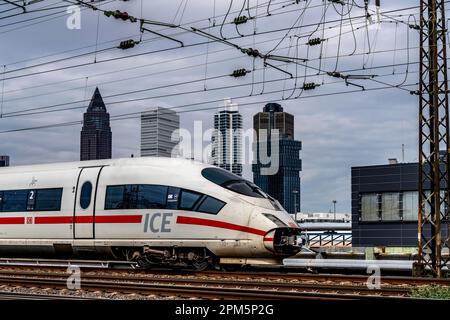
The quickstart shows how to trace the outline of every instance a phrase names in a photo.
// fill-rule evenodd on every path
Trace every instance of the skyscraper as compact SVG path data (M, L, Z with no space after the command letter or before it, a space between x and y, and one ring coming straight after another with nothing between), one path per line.
M6 155L0 155L0 167L8 167L9 165L10 157Z
M302 163L300 157L300 153L302 146L301 141L294 140L294 116L283 111L281 105L274 103L269 103L264 107L263 111L254 116L254 129L257 135L254 150L254 160L255 162L252 167L254 183L267 193L278 200L289 213L295 213L300 211L300 172L302 168ZM268 170L268 168L275 165L279 166L273 170ZM270 163L264 159L262 157L272 158ZM279 134L278 138L274 135L277 128ZM278 143L278 148L271 143Z
M179 129L179 116L175 111L165 108L157 107L141 113L141 156L171 157L172 155L177 153L177 146L179 142L179 133L175 130Z
M238 105L231 103L231 100L225 100L222 109L214 115L214 130L212 136L212 163L216 166L232 172L240 176L242 175L242 117L238 111Z
M87 160L106 159L110 159L112 156L112 134L110 126L110 118L98 88L96 88L86 112L84 115L83 125L81 133L80 156L81 161Z

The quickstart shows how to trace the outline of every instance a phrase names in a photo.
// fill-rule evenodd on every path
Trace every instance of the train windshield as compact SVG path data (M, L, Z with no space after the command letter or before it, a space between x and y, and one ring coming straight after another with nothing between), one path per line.
M225 188L232 191L248 196L258 198L263 198L268 200L271 204L275 210L282 211L284 210L280 203L275 199L270 196L263 191L256 185L250 181L246 180L241 177L221 168L206 168L202 170L202 176L208 180Z
M244 195L252 197L269 199L269 196L262 191L258 186L246 180L241 177L230 172L219 168L207 168L202 170L202 175L208 180L225 188Z

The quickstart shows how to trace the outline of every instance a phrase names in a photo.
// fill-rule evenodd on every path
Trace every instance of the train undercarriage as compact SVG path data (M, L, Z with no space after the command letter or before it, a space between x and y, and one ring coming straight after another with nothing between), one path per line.
M180 268L186 268L201 271L214 267L218 265L218 259L210 251L205 248L181 248L177 247L157 248L143 247L145 248L116 248L114 251L117 258L121 258L135 262L143 269L161 267Z
M206 248L190 247L149 247L149 246L130 248L118 248L112 249L116 258L135 262L142 268L155 268L159 267L180 268L186 268L201 271L214 268L227 270L231 268L241 267L252 262L258 264L277 264L281 263L282 259L297 254L305 243L306 239L298 229L284 228L279 228L270 233L273 238L271 248L267 247L266 257L249 258L247 257L230 257L224 258L215 256L211 251Z
M111 260L133 262L142 269L159 268L185 269L199 271L211 269L228 271L250 265L281 265L283 258L295 255L305 243L303 236L298 229L286 228L277 228L267 233L264 238L264 245L260 247L251 245L247 242L236 242L230 240L224 243L217 255L209 248L204 247L162 246L149 246L144 244L136 246L114 246L90 244L86 245L62 242L56 243L50 240L45 243L41 243L34 245L16 244L0 245L0 257L63 259L70 259ZM242 253L248 251L248 256Z

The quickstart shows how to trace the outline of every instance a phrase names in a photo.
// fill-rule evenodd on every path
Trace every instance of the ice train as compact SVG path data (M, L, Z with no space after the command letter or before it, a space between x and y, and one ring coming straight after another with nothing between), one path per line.
M142 157L137 158L89 161L0 168L0 256L43 257L81 257L135 260L142 267L160 266L187 267L199 270L218 265L240 265L262 263L275 263L284 257L294 255L299 252L305 240L298 226L277 201L266 194L254 184L223 169L189 160L165 158Z

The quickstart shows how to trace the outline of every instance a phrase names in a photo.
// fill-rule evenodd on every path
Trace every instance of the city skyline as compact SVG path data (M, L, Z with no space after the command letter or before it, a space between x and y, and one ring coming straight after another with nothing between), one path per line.
M214 130L212 134L212 153L213 165L223 168L238 175L242 175L242 117L239 113L237 104L233 104L230 99L224 99L224 103L214 115ZM178 135L180 116L173 110L160 107L153 107L141 113L141 156L157 156L170 157L177 154L178 142L174 137ZM83 115L84 119L81 135L81 160L88 160L103 159L99 157L112 150L111 131L109 124L109 115L99 89L96 88L86 111ZM294 140L294 117L284 111L280 104L270 103L264 106L263 111L254 115L254 130L258 133L260 129L268 129L269 140L273 129L280 130L281 135L279 156L282 158L287 146L285 140ZM289 212L294 212L290 203L295 196L294 207L298 213L301 207L300 202L300 182L291 184L286 187L282 187L280 191L274 191L284 183L274 177L284 176L285 164L282 160L282 164L280 168L281 172L276 172L268 181L262 180L259 169L256 179L254 171L253 178L255 183L282 203ZM230 165L222 158L213 152L222 146L222 153L234 164ZM275 114L271 117L265 117L266 128L257 123L256 118L261 119L270 112ZM286 188L291 189L292 185L296 185L296 195L285 195ZM226 136L222 144L218 144L219 131ZM99 144L90 145L90 141L99 142L99 137L104 139ZM9 157L4 162L9 165ZM269 147L268 156L272 152ZM105 144L110 147L104 149ZM94 156L98 158L88 158Z

